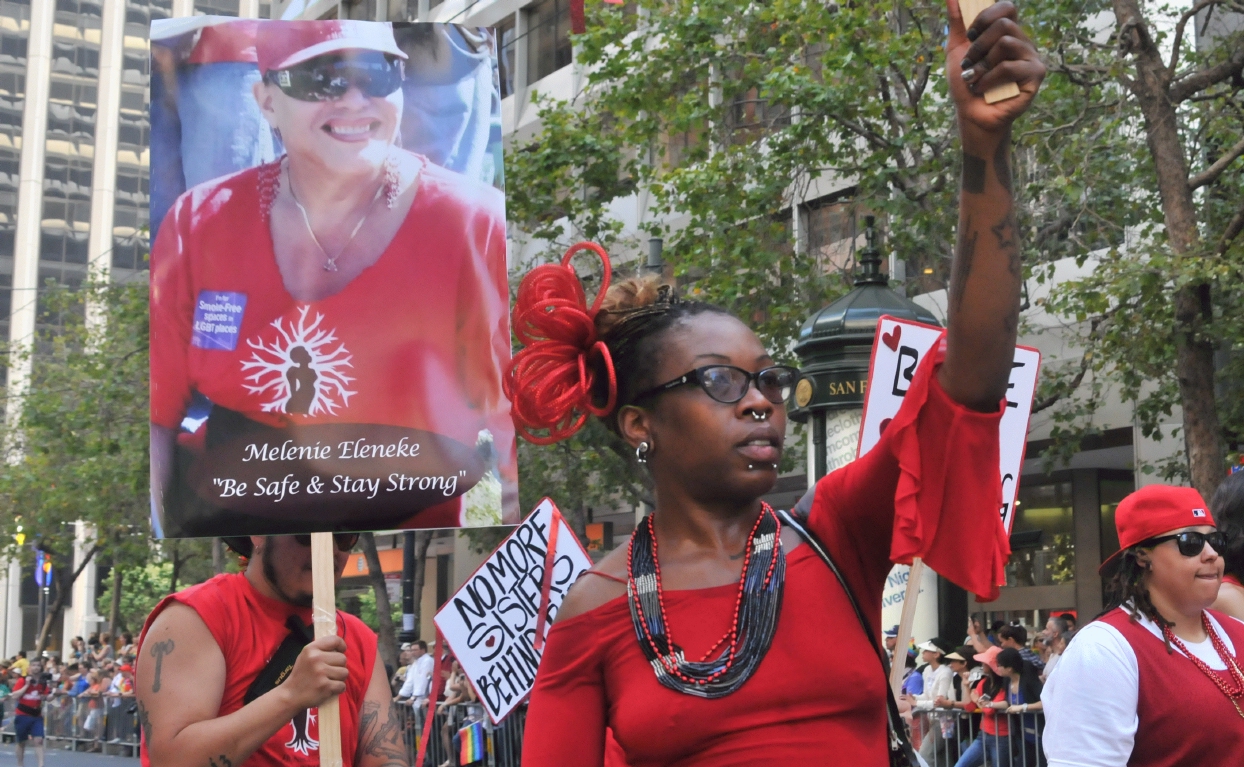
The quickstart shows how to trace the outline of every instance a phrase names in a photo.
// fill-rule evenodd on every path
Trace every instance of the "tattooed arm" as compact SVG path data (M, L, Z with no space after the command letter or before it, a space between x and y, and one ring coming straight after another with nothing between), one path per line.
M945 391L955 400L980 411L994 412L1006 390L1014 353L1022 269L1011 176L1011 123L1029 107L1046 72L1035 48L1018 25L1015 7L1009 2L999 2L980 13L969 30L965 30L957 0L948 0L951 24L947 56L947 77L956 107L963 154L957 242L949 289L947 354L939 379ZM1006 81L1019 84L1020 96L988 105L981 94Z
M205 624L193 608L174 603L159 614L145 638L137 663L136 689L138 713L151 763L165 767L237 767L298 713L344 691L346 675L344 645L340 637L324 637L308 645L299 656L288 678L280 685L235 712L219 717L226 676L225 658Z
M355 758L355 767L409 767L402 724L390 698L390 689L385 678L383 664L377 660L372 680L368 687L360 714L359 729L359 742ZM413 664L408 673L414 673Z

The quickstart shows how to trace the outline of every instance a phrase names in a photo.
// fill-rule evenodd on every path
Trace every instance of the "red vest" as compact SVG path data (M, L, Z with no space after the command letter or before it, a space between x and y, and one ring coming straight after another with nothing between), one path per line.
M1244 759L1244 718L1218 687L1197 668L1192 661L1177 650L1168 653L1164 642L1139 623L1133 623L1125 611L1116 608L1100 619L1119 631L1130 644L1137 658L1139 683L1138 726L1129 767L1196 767L1240 764ZM1234 619L1215 611L1209 611L1230 638L1237 663L1244 667L1244 626ZM1215 673L1225 682L1231 682L1226 670Z
M224 574L170 596L159 603L148 618L139 641L138 663L148 662L141 645L151 624L168 604L179 601L196 611L215 639L225 659L226 679L218 716L225 716L243 707L243 699L248 689L290 631L285 624L289 615L296 614L310 627L311 608L301 608L271 599L259 593L242 574ZM352 766L358 739L359 711L372 677L377 648L377 636L355 616L338 612L337 631L346 641L348 677L346 692L340 697L342 764ZM317 709L310 709L282 727L263 746L237 767L319 767ZM151 767L146 747L142 751L142 767Z

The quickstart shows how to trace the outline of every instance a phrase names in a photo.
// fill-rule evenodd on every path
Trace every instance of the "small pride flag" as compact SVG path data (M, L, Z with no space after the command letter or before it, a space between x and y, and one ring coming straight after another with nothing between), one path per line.
M480 722L474 722L457 731L460 742L460 765L468 765L485 760L490 745L485 736L484 725Z

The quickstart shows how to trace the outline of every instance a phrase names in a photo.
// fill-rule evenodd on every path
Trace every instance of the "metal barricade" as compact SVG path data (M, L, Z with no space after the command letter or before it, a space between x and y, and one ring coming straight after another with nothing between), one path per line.
M138 755L139 743L136 702L133 696L82 695L75 697L65 693L53 693L43 703L44 739L49 748L78 751L95 751L107 754L133 757ZM7 706L0 734L6 742L14 740L13 712Z
M1045 723L1043 712L1000 715L1006 723L1007 734L991 734L981 730L981 713L969 713L960 709L936 709L932 711L914 711L908 730L914 745L931 767L1045 767L1046 761L1042 744Z
M433 720L423 767L437 767L447 763L453 767L467 767L467 764L480 767L520 767L526 707L521 706L510 714L500 725L493 726L479 704L459 704L439 707ZM426 704L415 709L405 702L396 707L411 764L415 762L426 719ZM478 760L464 764L461 759L463 752L460 733L471 724L482 729L482 746Z

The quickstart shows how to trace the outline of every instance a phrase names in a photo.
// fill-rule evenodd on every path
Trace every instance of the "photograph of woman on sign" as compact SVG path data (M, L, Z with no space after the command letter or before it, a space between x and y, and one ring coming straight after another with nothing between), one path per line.
M510 355L504 203L500 189L499 110L491 34L448 25L398 25L351 21L243 22L200 18L185 26L153 27L153 221L160 221L151 253L151 446L153 522L158 535L177 537L496 524L518 521L514 432L499 376Z

